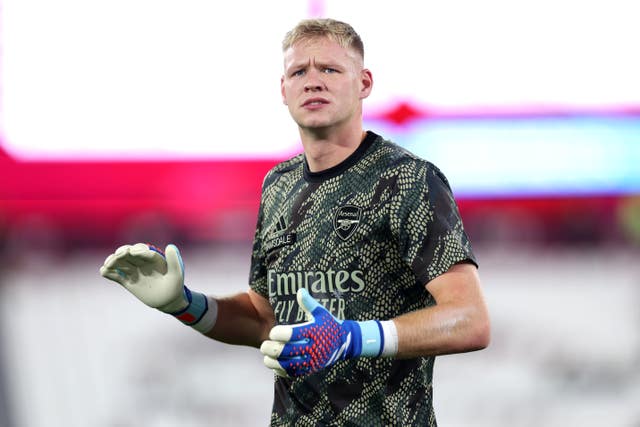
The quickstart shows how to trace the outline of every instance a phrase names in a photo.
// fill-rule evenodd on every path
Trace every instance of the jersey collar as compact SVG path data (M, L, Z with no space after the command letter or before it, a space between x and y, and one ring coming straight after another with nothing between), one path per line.
M342 162L328 169L317 172L310 171L306 158L304 158L303 167L303 171L304 179L308 182L318 183L340 175L360 160L368 149L379 136L371 131L367 131L366 136L354 152Z

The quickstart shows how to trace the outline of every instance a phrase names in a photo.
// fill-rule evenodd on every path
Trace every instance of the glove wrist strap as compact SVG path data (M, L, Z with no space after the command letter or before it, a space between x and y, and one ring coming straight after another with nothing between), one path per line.
M387 321L381 321L380 324L383 331L384 339L383 347L381 353L380 357L396 357L398 350L398 335L397 330L395 324L392 319Z
M187 307L177 312L168 313L186 325L192 327L202 333L205 334L211 330L215 324L217 319L217 301L213 298L198 292L191 291L184 285L184 293L188 303Z
M398 343L397 332L395 325L392 321L383 321L371 320L367 321L358 322L361 333L361 357L392 357L396 355Z

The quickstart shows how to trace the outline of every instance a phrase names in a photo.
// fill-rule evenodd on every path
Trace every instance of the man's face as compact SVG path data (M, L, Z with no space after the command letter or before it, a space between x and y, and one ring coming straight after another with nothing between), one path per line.
M321 37L300 41L284 52L284 74L281 80L281 90L284 104L288 106L291 116L301 129L324 129L341 126L353 120L360 120L362 113L361 100L367 97L371 91L372 81L370 70L363 69L362 60L354 50L344 48L329 38Z

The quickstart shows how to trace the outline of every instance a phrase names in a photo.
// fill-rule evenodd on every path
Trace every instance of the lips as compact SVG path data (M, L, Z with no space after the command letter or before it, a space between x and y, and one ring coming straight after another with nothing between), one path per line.
M323 98L311 98L309 99L304 101L302 105L304 107L315 107L327 104L329 104L329 101Z

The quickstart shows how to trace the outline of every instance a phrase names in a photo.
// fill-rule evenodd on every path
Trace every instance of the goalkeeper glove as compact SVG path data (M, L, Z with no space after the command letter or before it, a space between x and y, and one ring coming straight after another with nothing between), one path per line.
M120 284L146 305L172 315L185 324L192 327L202 333L206 333L213 328L217 315L217 304L215 299L200 293L191 291L184 285L184 265L177 247L173 245L168 245L164 253L154 246L141 243L133 245L124 245L108 256L100 270L100 274L104 277Z
M336 318L308 293L304 287L297 292L298 305L306 312L309 322L293 325L278 325L271 329L269 339L261 344L261 351L264 355L264 364L281 377L295 377L313 373L330 366L340 360L361 357L394 357L397 351L397 332L393 321L382 321L372 320L363 322L347 320L341 321Z

